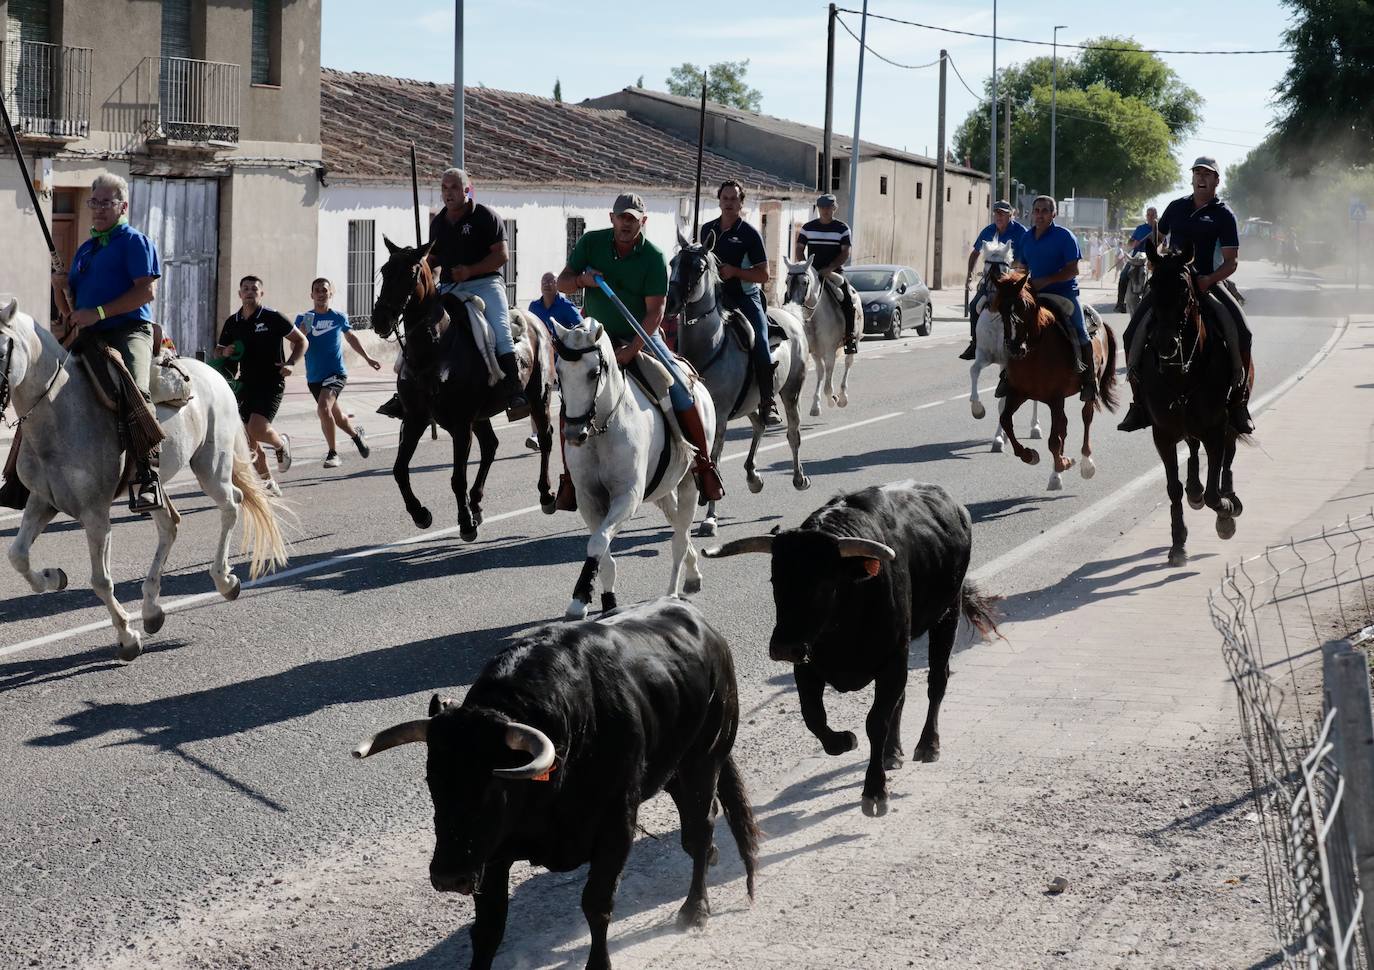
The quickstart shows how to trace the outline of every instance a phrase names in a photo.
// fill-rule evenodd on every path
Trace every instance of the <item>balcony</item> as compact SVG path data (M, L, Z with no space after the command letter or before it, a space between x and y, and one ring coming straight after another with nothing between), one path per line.
M0 46L0 76L3 80L4 101L19 136L38 141L67 142L88 137L90 128L92 49L11 39Z
M140 102L152 106L154 115L149 119L148 141L151 145L192 150L215 150L235 147L239 140L240 94L240 66L235 64L174 57L147 57L139 67Z

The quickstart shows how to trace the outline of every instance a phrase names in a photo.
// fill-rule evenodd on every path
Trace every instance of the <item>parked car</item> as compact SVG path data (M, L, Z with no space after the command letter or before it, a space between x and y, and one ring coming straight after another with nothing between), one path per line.
M931 334L933 323L933 311L928 288L913 268L897 265L859 265L845 268L845 276L858 292L863 306L865 334L883 334L889 339L898 339L905 326L914 326L918 335L925 336Z

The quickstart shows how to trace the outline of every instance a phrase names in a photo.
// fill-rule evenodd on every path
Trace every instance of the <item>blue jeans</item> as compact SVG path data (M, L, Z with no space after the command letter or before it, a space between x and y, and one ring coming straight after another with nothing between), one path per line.
M1071 301L1074 310L1070 316L1070 322L1077 332L1079 344L1086 345L1090 343L1090 338L1087 331L1085 318L1078 295L1063 297Z
M724 301L728 307L742 312L749 320L755 333L754 358L756 365L771 370L772 362L768 341L767 320L761 298L758 293L744 293L743 298L731 297L727 290Z
M499 275L457 283L442 284L439 288L439 293L458 293L476 295L484 301L486 319L494 331L497 356L515 352L511 332L505 282Z

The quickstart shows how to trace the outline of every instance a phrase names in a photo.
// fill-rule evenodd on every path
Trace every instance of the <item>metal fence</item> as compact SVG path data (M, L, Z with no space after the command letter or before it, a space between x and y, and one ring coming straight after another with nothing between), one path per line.
M3 91L6 105L19 133L58 138L89 136L90 117L92 49L9 39L0 48L3 53Z
M239 137L240 103L240 66L235 64L176 57L147 57L141 63L139 71L140 100L155 107L155 136L180 141L238 143Z
M1209 594L1209 608L1237 694L1242 736L1248 755L1251 789L1262 845L1272 930L1284 967L1343 969L1368 967L1374 913L1367 907L1357 874L1357 856L1374 857L1374 729L1369 716L1369 679L1365 660L1344 638L1374 617L1374 515L1373 511L1305 538L1295 539L1231 566L1220 586ZM1366 869L1366 883L1374 882L1373 866Z

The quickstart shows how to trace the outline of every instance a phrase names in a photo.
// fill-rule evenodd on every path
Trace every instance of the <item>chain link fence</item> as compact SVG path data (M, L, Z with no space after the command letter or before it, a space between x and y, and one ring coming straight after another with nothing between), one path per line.
M1261 839L1272 929L1282 966L1297 968L1367 968L1374 918L1360 886L1359 871L1366 872L1366 888L1374 888L1374 735L1369 713L1369 676L1363 656L1351 647L1367 637L1374 609L1374 510L1305 538L1292 540L1230 567L1220 585L1209 594L1209 608L1237 694L1242 737L1247 752L1255 818Z

